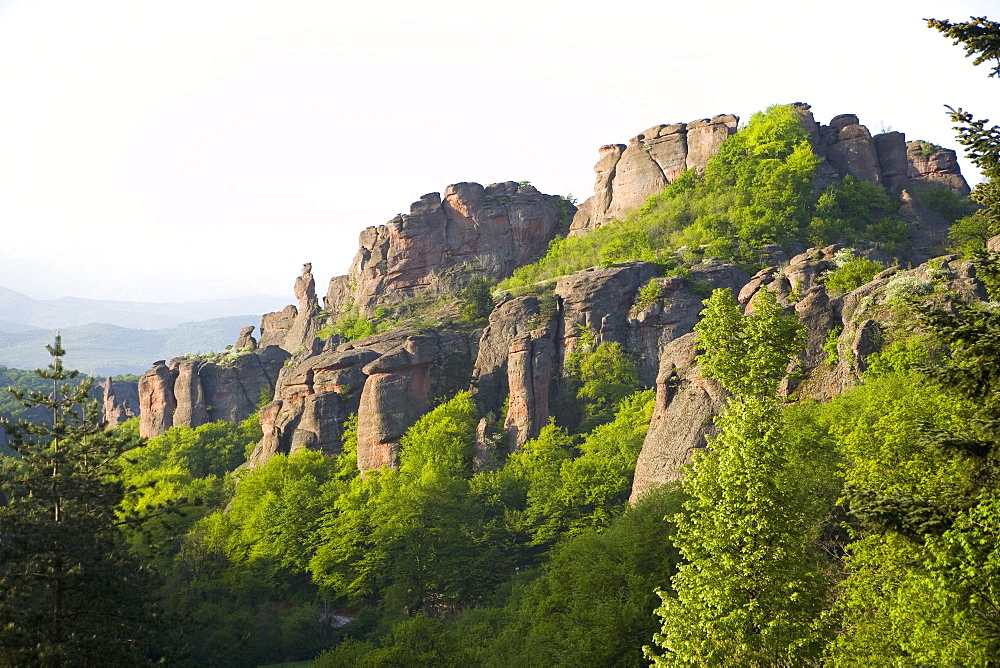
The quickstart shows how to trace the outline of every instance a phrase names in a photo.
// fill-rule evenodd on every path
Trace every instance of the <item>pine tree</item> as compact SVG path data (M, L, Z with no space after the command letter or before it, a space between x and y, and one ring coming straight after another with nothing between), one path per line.
M51 393L10 391L27 407L43 406L51 410L52 424L4 423L16 456L0 458L0 486L8 501L0 513L0 665L132 665L145 662L154 618L149 601L148 576L126 551L118 509L126 491L118 475L122 455L141 444L139 440L106 430L96 402L87 398L93 379L71 384L80 372L64 369L62 339L57 333L54 344L46 347L54 359L48 369L35 372L52 383Z

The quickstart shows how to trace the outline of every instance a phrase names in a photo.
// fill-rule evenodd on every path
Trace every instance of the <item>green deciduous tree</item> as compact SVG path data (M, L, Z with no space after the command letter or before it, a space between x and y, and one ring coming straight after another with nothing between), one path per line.
M729 289L716 289L707 301L702 320L695 327L700 348L704 351L698 358L709 376L718 380L729 390L740 396L772 397L781 381L786 376L791 358L801 350L804 340L804 329L795 316L785 315L774 294L766 289L761 289L754 298L752 315L746 316L742 314Z
M724 414L715 419L719 434L710 441L708 451L696 456L683 483L686 512L674 517L678 529L674 541L686 560L673 580L673 592L662 592L663 605L658 610L663 629L653 639L663 652L647 651L656 665L800 666L817 661L830 630L822 620L831 579L818 543L836 496L831 444L806 422L790 430L774 394L801 342L803 329L795 316L785 315L772 294L763 289L755 300L753 315L742 315L728 290L717 290L706 302L704 317L697 329L705 373L720 380L734 394Z

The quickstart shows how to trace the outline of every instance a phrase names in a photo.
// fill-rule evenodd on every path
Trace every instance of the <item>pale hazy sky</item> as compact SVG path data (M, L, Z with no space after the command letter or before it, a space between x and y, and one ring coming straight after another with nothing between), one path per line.
M774 103L808 101L822 123L839 113L856 113L874 133L884 126L957 149L943 104L951 104L1000 121L1000 84L920 19L928 17L964 20L971 15L1000 15L999 0L671 1L556 2L545 0L384 2L157 0L0 0L0 285L38 297L64 296L172 301L258 293L288 295L302 262L311 261L322 293L329 277L346 272L363 228L384 223L423 194L459 181L529 180L545 193L591 195L598 146L622 141L652 125L734 112L743 118Z

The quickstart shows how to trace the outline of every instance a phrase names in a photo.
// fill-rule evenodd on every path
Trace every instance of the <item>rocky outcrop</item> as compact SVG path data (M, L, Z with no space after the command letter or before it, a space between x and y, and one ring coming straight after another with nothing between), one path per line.
M367 377L361 399L358 417L358 467L361 472L384 467L397 467L400 437L427 411L431 388L430 366L439 351L435 341L427 337L410 337L401 345L365 366L363 370Z
M575 348L582 332L588 330L594 333L599 342L607 341L625 344L628 340L628 320L637 290L659 274L657 266L648 262L628 262L605 268L592 268L577 272L561 279L556 284L555 293L561 302L561 316L558 334L560 345L560 360Z
M208 422L222 420L233 422L240 422L256 411L262 401L267 401L272 395L280 372L290 354L275 345L254 351L235 352L201 364L197 370L205 399Z
M637 463L630 500L632 505L647 492L666 484L679 482L683 476L683 467L690 459L694 451L705 446L707 437L714 432L714 417L724 410L727 393L717 381L703 378L696 363L696 341L694 333L685 335L669 343L663 352L656 381L656 397L652 419Z
M338 345L329 345L316 353L304 352L291 358L290 363L283 367L277 381L274 400L261 410L263 437L251 457L249 467L259 466L276 453L286 454L308 449L334 454L342 450L342 423L352 414L358 414L358 466L363 471L398 464L399 439L428 408L432 401L469 387L474 349L464 334L400 330Z
M444 194L430 193L411 205L410 214L401 214L385 225L367 228L360 235L360 247L348 274L331 280L325 300L325 309L336 314L350 304L364 314L371 314L378 304L395 303L422 294L455 293L475 275L493 279L505 277L543 251L562 225L576 211L573 206L557 197L543 194L531 185L506 182L484 187L473 182L449 185Z
M283 311L264 314L260 325L261 337L258 347L265 348L271 346L284 347L285 342L298 314L298 309L293 305L287 305Z
M537 296L524 296L515 298L506 298L497 304L489 316L487 326L480 336L477 355L473 370L474 396L483 414L498 411L508 394L509 382L507 368L511 347L515 341L526 336L533 330L554 322L559 305L554 295L548 301L549 313L544 313L545 307Z
M173 417L177 404L173 389L176 376L173 370L167 367L165 360L160 360L153 363L153 367L139 378L138 385L140 416L140 436L149 438L161 435L173 425Z
M315 281L311 271L312 263L304 263L301 273L294 283L294 293L298 301L297 313L281 346L287 351L294 354L303 350L310 348L320 327L318 318L319 304L315 289Z
M859 180L881 185L882 177L875 143L867 127L860 124L858 117L852 114L836 116L827 127L821 129L821 135L827 143L826 157L839 175L850 175Z
M315 289L315 280L311 272L312 267L311 263L305 263L294 284L294 292L298 305L288 305L282 311L264 314L260 325L261 339L258 345L249 335L253 330L245 328L234 348L238 349L247 348L253 349L277 346L292 354L298 353L311 348L317 333L321 327L319 303Z
M955 151L947 149L922 141L913 141L905 143L908 163L908 176L911 184L915 186L933 186L946 188L962 196L968 196L971 191L964 177L962 176Z
M235 349L226 354L203 358L175 358L168 363L160 360L140 378L138 386L138 404L140 408L140 434L145 437L159 436L172 426L196 427L212 421L223 420L234 422L242 421L256 411L262 397L267 398L273 391L278 374L289 354L276 346L271 346L260 350Z
M687 123L663 124L651 128L633 138L628 145L614 144L601 147L598 162L595 166L596 177L594 195L581 205L573 219L569 234L582 234L599 227L611 220L623 218L628 212L640 206L652 195L660 192L686 170L691 168L703 172L709 159L716 154L725 139L735 133L738 123L737 116L726 114Z
M257 341L252 335L255 328L254 326L249 326L242 329L236 343L233 347L238 350L248 349L254 351L257 347Z
M113 379L109 377L99 384L103 418L110 429L131 418L139 415L140 406L137 383Z
M736 132L738 118L730 114L686 123L655 126L634 137L628 145L614 144L601 147L597 164L594 194L579 207L570 229L570 235L584 234L611 221L624 219L628 213L644 204L649 197L660 192L686 169L695 169L702 172L727 138ZM827 126L816 122L809 104L795 103L791 106L799 115L814 151L822 159L813 177L817 187L822 188L847 175L882 186L895 193L914 186L929 185L948 188L961 195L967 195L970 190L960 172L954 152L922 142L906 142L903 133L890 131L873 136L854 113L835 116Z
M379 357L380 353L373 349L346 347L345 350L325 350L316 355L304 355L292 358L291 363L281 369L273 400L261 409L261 421L263 437L250 459L251 465L260 465L276 453L288 454L304 449L316 449L332 454L341 450L341 423L350 413L356 413L365 378L361 370L363 366Z
M530 439L536 437L549 420L549 395L553 377L554 357L553 326L535 330L514 340L509 349L507 365L509 389L509 407L504 424L509 440L510 451L521 447Z
M170 361L169 366L174 376L174 382L173 391L176 403L172 422L173 426L197 427L209 421L204 392L199 375L199 369L202 364L201 360L195 359L178 358Z
M692 331L704 307L703 302L712 289L727 288L736 291L748 280L748 275L737 266L714 258L709 258L691 267L688 276L657 277L653 280L658 288L657 295L648 302L633 304L628 313L628 336L626 347L637 363L640 379L645 385L653 385L658 375L662 353L670 342Z

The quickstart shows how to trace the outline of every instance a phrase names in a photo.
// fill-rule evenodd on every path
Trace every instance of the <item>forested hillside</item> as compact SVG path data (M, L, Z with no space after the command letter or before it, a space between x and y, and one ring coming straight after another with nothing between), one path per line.
M991 666L1000 654L1000 401L1000 128L953 109L960 139L987 179L970 192L944 149L892 132L872 136L851 114L819 125L805 104L764 109L738 128L728 119L658 127L615 149L615 177L598 165L595 197L579 206L523 183L459 184L426 196L384 227L366 229L352 273L333 279L321 309L309 263L295 283L298 306L264 316L259 343L247 330L229 353L159 362L138 381L142 414L110 428L68 370L59 338L49 350L53 365L17 399L52 414L51 424L6 423L14 453L0 460L0 665L263 665L304 660L315 666ZM975 18L968 23L928 22L993 69L1000 77L1000 24ZM666 185L619 217L608 214L636 182L639 160ZM683 134L683 167L664 169L663 146ZM707 127L712 153L691 148ZM920 171L929 155L948 169Z

